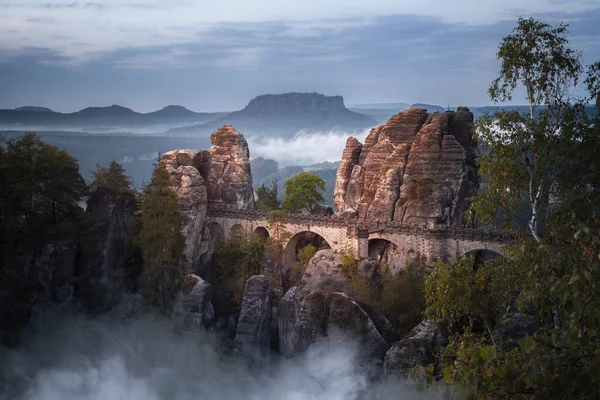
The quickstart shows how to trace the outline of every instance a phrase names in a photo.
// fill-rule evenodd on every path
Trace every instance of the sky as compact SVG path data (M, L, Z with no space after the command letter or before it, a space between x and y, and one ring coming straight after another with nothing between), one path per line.
M570 24L570 43L584 53L584 63L600 59L600 0L196 0L0 0L0 108L11 108L27 105L46 106L58 111L71 112L85 107L118 104L143 112L153 111L169 104L183 105L195 111L228 111L243 108L251 98L264 93L313 92L344 96L346 104L391 102L426 103L455 106L490 104L487 89L500 67L495 55L500 39L509 34L519 17L532 17L554 25L563 22ZM517 95L514 102L523 103Z

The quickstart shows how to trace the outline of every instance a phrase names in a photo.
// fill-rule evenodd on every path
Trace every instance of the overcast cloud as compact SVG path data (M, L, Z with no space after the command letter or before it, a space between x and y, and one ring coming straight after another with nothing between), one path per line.
M181 104L199 111L233 110L243 107L250 98L266 92L307 91L344 95L347 103L399 101L473 105L488 103L486 89L498 66L494 55L500 39L512 29L518 17L532 15L549 23L568 22L571 26L571 41L591 60L600 58L600 0L513 0L495 1L467 0L451 2L440 0L403 1L389 0L323 0L284 1L278 0L233 1L149 0L60 1L56 0L0 0L0 75L0 109L29 104L48 106L61 111L72 111L91 105L121 104L142 111L149 111L170 104Z

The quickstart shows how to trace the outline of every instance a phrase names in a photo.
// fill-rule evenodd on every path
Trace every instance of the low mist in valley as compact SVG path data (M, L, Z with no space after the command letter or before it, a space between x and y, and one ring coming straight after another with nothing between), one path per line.
M419 394L398 381L369 381L367 368L354 362L355 347L351 342L325 341L314 343L304 355L293 360L274 360L271 365L261 368L250 368L240 360L233 357L231 350L220 346L217 333L212 332L177 334L167 317L153 314L127 318L122 306L109 313L95 318L72 312L46 312L33 324L21 347L15 350L0 349L0 355L4 365L0 377L0 399L39 400L112 399L144 400L223 399L290 400L417 399Z

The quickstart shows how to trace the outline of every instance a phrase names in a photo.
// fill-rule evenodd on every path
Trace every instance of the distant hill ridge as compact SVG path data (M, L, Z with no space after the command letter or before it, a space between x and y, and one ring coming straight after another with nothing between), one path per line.
M176 121L184 123L189 122L203 123L223 116L228 113L197 113L178 105L169 105L159 110L147 113L139 113L129 108L117 105L102 107L88 107L72 113L60 113L44 107L25 106L13 109L0 109L0 124L40 124L52 126L67 126L84 124L88 125L103 124L152 124Z

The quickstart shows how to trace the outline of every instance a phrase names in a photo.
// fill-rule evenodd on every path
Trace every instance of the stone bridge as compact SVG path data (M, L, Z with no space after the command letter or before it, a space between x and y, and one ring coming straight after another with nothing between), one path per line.
M355 218L346 218L335 216L317 216L298 214L287 214L284 221L277 227L269 222L270 213L253 210L240 210L228 207L211 205L208 209L208 217L213 235L226 239L230 239L252 235L257 235L265 239L279 235L283 240L287 263L296 261L299 242L308 235L318 235L334 250L351 254L357 258L372 256L378 244L391 245L403 263L414 260L430 263L441 261L453 262L464 255L484 250L502 254L502 247L512 240L507 236L488 232L478 229L439 225L435 226L413 225L404 225L389 221L366 221Z

